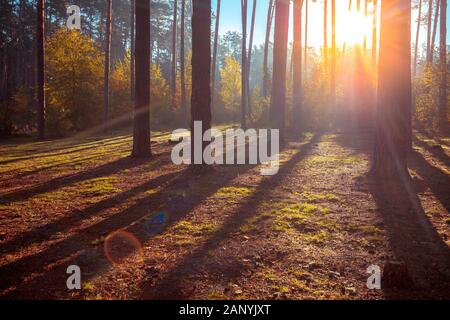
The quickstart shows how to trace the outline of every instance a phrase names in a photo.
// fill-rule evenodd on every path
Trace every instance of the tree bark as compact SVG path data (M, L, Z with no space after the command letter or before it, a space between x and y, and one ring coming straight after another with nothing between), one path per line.
M112 25L111 21L112 9L112 0L107 0L106 15L107 13L106 20L106 28L105 49L105 53L104 76L104 119L105 129L108 129L109 107L109 86L110 64L111 40L111 31Z
M38 0L37 5L37 33L36 37L37 43L37 87L38 109L37 125L38 127L38 135L39 139L45 139L45 123L46 113L45 90L45 64L44 60L45 54L45 29L44 25L45 21L44 17L45 11L45 7L44 0Z
M131 0L130 7L131 12L130 13L131 17L130 21L131 29L131 33L130 54L130 81L131 99L132 103L134 102L135 94L135 0Z
M447 56L446 42L447 36L447 0L441 0L440 9L441 13L440 28L440 69L441 77L439 95L439 124L440 132L444 134L448 132L448 119L447 114L448 106L447 85L448 79Z
M309 6L309 1L307 0L305 0L306 4L305 2L306 9L305 7L305 45L304 52L305 50L304 57L304 65L305 79L306 81L308 69L308 34Z
M324 60L324 71L325 75L327 75L328 67L328 0L324 0L324 44L323 48Z
M178 16L177 18L178 10L178 0L174 0L173 16L172 35L172 60L171 83L171 88L172 108L175 109L176 107L176 90L177 62L177 24Z
M181 95L182 121L186 124L188 123L187 114L186 90L185 71L185 39L184 41L185 33L185 18L186 4L186 0L181 0L182 5L181 8L181 24L180 47L180 69Z
M302 12L303 0L295 0L293 9L294 11L294 32L293 55L293 97L294 119L294 126L297 132L301 131L302 125L302 58Z
M268 57L270 41L270 37L271 31L274 12L274 0L270 0L269 5L267 17L266 33L265 40L264 50L263 73L263 85L262 92L264 97L268 97L269 93L269 82L268 61Z
M247 68L247 16L248 0L241 0L242 24L242 44L241 61L242 59L241 66L241 127L245 129L246 127L247 100L247 82L246 78Z
M336 48L336 5L335 0L331 0L331 10L332 36L331 43L332 41L331 48L331 62L330 75L331 97L331 103L335 105L336 103L336 53L337 55Z
M206 165L202 162L200 165L195 163L195 148L194 140L202 141L202 137L196 137L194 130L194 121L202 121L202 134L211 128L211 36L211 0L193 0L192 33L192 86L191 109L191 142L191 161L194 171L198 169L203 170ZM202 143L202 155L207 143Z
M212 67L212 86L211 91L212 89L211 105L214 105L215 91L216 72L217 68L217 60L218 46L219 34L220 20L221 0L217 0L216 19L215 31L214 38L213 60Z
M136 0L136 45L135 52L136 80L136 89L134 119L133 146L132 157L147 157L151 156L150 134L150 114L149 110L150 102L150 4L149 0Z
M377 0L373 0L373 7L374 13L373 11L372 40L372 64L375 70L377 63L377 33L378 13L378 2Z
M440 4L441 0L437 0L435 15L433 24L433 29L431 45L430 51L430 62L432 65L434 58L435 42L436 38L437 28L439 18Z
M274 47L272 93L271 110L271 116L273 128L280 130L280 143L284 144L285 138L285 115L286 93L286 77L288 36L289 22L289 2L282 0L276 0L275 5L275 16Z
M253 2L252 17L250 33L249 46L248 51L247 68L246 72L247 94L248 99L247 104L248 108L247 113L249 116L251 113L251 98L250 83L250 79L251 63L252 55L253 41L255 24L256 14L256 10L257 0L254 0Z
M426 60L427 64L429 64L431 60L430 61L431 51L431 26L432 20L433 4L433 0L429 0L429 7L427 21L428 19L427 26L427 35Z
M408 151L410 150L411 130L411 52L410 42L411 36L410 22L411 18L411 0L383 0L381 6L381 24L378 93L378 101L375 142L372 171L376 176L403 178L408 176L406 161Z
M420 31L421 18L422 10L422 0L420 0L419 3L419 10L418 17L416 34L415 41L414 57L413 70L413 78L415 79L417 72L417 66L418 50L418 46Z

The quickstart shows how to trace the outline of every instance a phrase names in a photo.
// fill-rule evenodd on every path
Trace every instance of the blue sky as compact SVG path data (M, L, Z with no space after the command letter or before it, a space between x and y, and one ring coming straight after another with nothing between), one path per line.
M241 9L240 4L241 0L222 0L222 5L220 29L220 34L233 30L241 32ZM320 46L323 42L322 38L323 30L323 14L321 13L323 9L323 4L310 2L311 13L309 23L310 32L309 36L312 46ZM269 5L269 0L258 0L254 41L255 45L264 43L268 3ZM447 35L447 43L450 44L450 18L448 18L447 25L448 32ZM249 24L250 24L252 0L248 0L249 4ZM213 11L216 11L217 0L212 0ZM450 16L450 6L447 7L447 16ZM421 34L421 41L425 40L425 34ZM413 12L414 20L417 15L417 12ZM415 29L414 27L413 37L415 33ZM339 20L339 14L337 18Z

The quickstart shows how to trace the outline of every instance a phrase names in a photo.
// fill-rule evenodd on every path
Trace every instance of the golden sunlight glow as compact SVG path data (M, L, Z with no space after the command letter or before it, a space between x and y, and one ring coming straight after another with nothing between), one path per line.
M365 16L362 9L360 13L355 9L351 11L346 10L342 12L342 16L337 21L337 34L341 35L337 39L339 46L345 43L348 45L362 44L364 40L364 37L366 37L366 42L370 44L372 31L372 15Z

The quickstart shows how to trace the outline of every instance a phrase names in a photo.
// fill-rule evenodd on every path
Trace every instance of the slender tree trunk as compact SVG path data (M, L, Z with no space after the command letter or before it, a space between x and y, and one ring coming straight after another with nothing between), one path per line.
M379 70L378 101L375 143L372 172L378 176L404 178L408 176L406 161L407 154L410 148L411 132L411 54L410 42L411 38L410 22L411 18L411 0L383 0L381 6L381 25Z
M419 3L419 9L417 25L415 41L414 57L413 70L413 78L415 79L417 73L417 69L418 49L419 42L420 28L421 23L422 7L422 0L420 0Z
M136 89L135 102L134 121L133 146L132 157L147 157L151 156L150 133L150 114L149 110L150 104L150 4L149 0L136 0L136 41L135 56L136 78Z
M274 6L273 4L274 0L270 0L269 5L267 17L266 33L264 49L263 73L263 88L262 92L264 97L268 97L269 93L269 82L268 61L268 57L270 41L270 37L271 31L274 12Z
M106 15L107 13L106 20L106 28L105 51L104 77L104 119L105 129L108 129L109 107L109 86L110 64L111 40L112 22L111 24L112 6L112 0L107 0Z
M441 77L439 95L439 122L440 132L444 134L448 132L448 122L447 111L448 107L447 84L448 80L447 57L446 43L447 35L447 0L441 0L440 7L441 14L440 21L440 69Z
M440 4L441 0L437 0L436 9L435 13L433 31L430 51L430 62L432 65L434 58L435 44L437 29L438 22L439 18Z
M44 0L38 0L37 5L37 34L36 38L37 42L37 87L38 109L37 125L38 127L38 135L39 139L45 139L45 117L46 113L45 90L45 63L44 59L45 55L45 26L44 28L45 20L44 18L45 10Z
M177 60L177 28L178 16L177 18L178 10L178 0L174 0L173 16L172 33L172 64L171 81L171 85L172 93L171 91L172 104L172 108L174 108L175 110L176 104L176 94Z
M198 121L202 121L202 135L211 128L211 34L211 0L193 0L192 35L192 86L191 109L191 116L192 120L191 127L191 160L194 170L205 168L205 164L203 164L203 152L206 146L206 143L201 143L203 137L198 137L194 129L194 122ZM201 150L196 151L195 144L197 140L202 146ZM202 161L195 161L197 157Z
M366 55L367 43L367 35L368 34L364 33L363 46L363 53L364 57ZM364 13L366 20L368 16L368 0L365 0L364 7Z
M242 128L246 128L247 99L247 82L246 78L247 68L247 16L248 0L241 0L242 16L242 49L241 56L242 54L241 73L241 91L242 89L241 98L241 124Z
M373 0L373 11L374 9L373 15L372 36L372 64L375 70L377 63L377 34L378 14L378 2L377 0Z
M324 71L325 75L327 75L328 69L328 0L324 0L324 45L323 49L324 59Z
M130 21L131 29L131 33L130 54L130 79L131 99L132 103L134 102L135 94L135 0L131 0L130 6L131 13L130 11L131 17Z
M282 0L275 0L275 16L274 47L273 70L272 92L271 111L271 117L273 125L273 128L280 130L280 143L284 144L285 138L285 127L286 81L287 54L288 42L289 16L289 12L290 6L289 2Z
M188 124L187 113L186 92L185 69L185 39L184 41L185 33L185 22L186 0L181 0L181 24L180 47L180 69L181 75L180 73L181 87L181 98L182 118L184 123Z
M252 56L253 42L255 24L256 14L256 10L257 0L254 0L253 2L252 17L250 35L248 52L247 67L247 73L246 77L247 87L247 93L248 101L247 103L248 107L247 114L251 116L251 97L250 82L251 60Z
M331 65L330 76L331 96L331 100L332 104L336 104L336 57L337 53L336 46L336 5L335 0L331 0L331 9L332 37L331 42L332 40L331 49Z
M293 101L294 127L298 133L302 128L302 121L303 123L302 114L302 47L301 49L302 41L302 10L303 0L295 0L293 9L294 11L294 32L293 55L293 93Z
M214 38L213 60L212 67L212 98L211 105L214 106L215 90L216 76L217 64L218 44L219 38L220 16L221 4L221 0L217 0L216 19L215 31Z
M308 67L308 34L309 6L309 1L307 0L305 0L306 4L305 13L305 45L304 52L305 50L304 57L304 63L305 81L307 77Z
M433 0L429 0L429 7L427 20L427 40L426 57L426 61L428 65L431 61L431 30L432 24L431 26L432 21L433 5Z

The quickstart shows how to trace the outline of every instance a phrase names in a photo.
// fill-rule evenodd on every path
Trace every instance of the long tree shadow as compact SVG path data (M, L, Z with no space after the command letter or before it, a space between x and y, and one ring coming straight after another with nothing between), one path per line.
M447 298L450 291L450 250L427 218L414 188L412 180L409 178L402 181L394 180L380 180L373 178L368 180L369 189L377 205L385 226L389 239L389 244L395 259L406 263L413 281L411 289L395 289L383 288L385 297L389 299L421 298L431 298L436 297Z
M156 211L169 212L170 217L165 226L167 229L184 217L202 201L214 193L225 184L254 167L246 165L229 168L222 168L201 176L195 175L188 169L178 173L163 182L158 192L141 199L136 203L126 209L82 230L78 233L63 240L38 253L20 259L0 267L0 274L5 275L0 281L0 292L3 292L2 298L16 298L20 296L33 295L33 288L46 288L42 294L46 297L57 297L58 293L66 292L65 282L67 265L75 264L81 267L85 280L105 272L112 265L104 256L103 247L99 246L92 248L92 242L117 230L127 230L137 236L142 244L154 236L147 233L144 229L143 225L146 219ZM201 192L189 185L189 181L195 181L196 185L201 186ZM187 196L182 198L172 197L182 192L187 192ZM89 211L79 213L81 217L88 215ZM31 276L31 280L23 282L23 280ZM57 264L60 260L64 260L64 264Z
M416 145L417 145L425 149L429 152L435 157L441 161L448 167L450 167L450 159L448 155L445 152L440 145L432 146L430 145L426 142L416 137L415 136L413 140Z
M34 196L50 192L75 183L113 174L124 170L133 168L150 162L155 168L163 162L163 155L158 155L151 159L135 159L128 157L124 157L89 170L78 173L55 178L41 184L29 188L3 194L0 194L0 198L4 200L9 204L20 201L24 201Z
M223 240L229 237L241 227L245 222L256 214L256 208L261 204L261 200L282 184L283 180L287 177L296 164L306 157L320 139L321 134L315 134L313 138L308 143L304 144L301 148L291 159L281 166L277 175L265 178L254 193L244 201L234 213L226 219L220 228L216 231L200 246L181 260L176 266L171 269L160 279L155 279L151 273L147 278L153 280L142 284L141 290L142 294L141 299L187 299L191 296L182 287L183 278L191 277L199 270L198 266L202 266L204 270L208 265L204 259L208 259L208 252L218 247ZM244 265L235 263L231 266L223 267L229 271L223 272L223 276L229 279L237 277L244 269Z
M445 208L450 213L450 195L449 191L450 181L450 176L442 171L438 168L432 165L425 159L421 153L415 152L409 157L409 167L417 172L423 180L426 185L430 188L434 195L440 202Z

